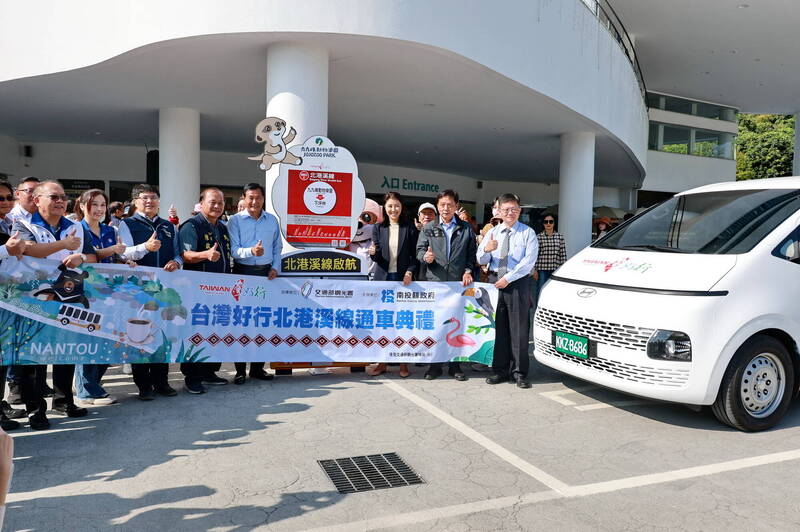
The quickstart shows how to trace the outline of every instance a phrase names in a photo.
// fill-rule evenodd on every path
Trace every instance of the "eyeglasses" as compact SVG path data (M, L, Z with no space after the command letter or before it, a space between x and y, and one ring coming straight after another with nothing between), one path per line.
M15 199L13 194L2 196L4 195L0 195L0 201L14 201L14 199Z
M503 214L513 214L518 212L522 209L518 208L506 208L504 209L500 209L500 212Z
M160 200L159 196L154 195L151 195L147 196L138 196L137 199L142 201L145 202L151 201L155 202Z
M58 201L65 202L68 200L68 196L66 195L52 194L40 194L40 195L36 197L46 197L50 199L51 201L58 202Z
M545 220L544 219L543 224L554 224L554 220Z
M31 188L19 188L18 187L17 192L20 192L29 195L33 194L35 190L35 187Z

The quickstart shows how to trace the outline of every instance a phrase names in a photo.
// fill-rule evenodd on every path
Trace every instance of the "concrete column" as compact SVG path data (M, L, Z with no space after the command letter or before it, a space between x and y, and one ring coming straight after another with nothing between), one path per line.
M267 50L266 99L266 116L278 117L286 121L287 128L294 128L297 133L296 139L289 145L301 144L311 135L320 135L327 136L328 122L328 100L329 54L327 49L317 46L293 42L279 42L269 46ZM276 215L270 194L274 182L278 175L280 165L275 165L265 174L265 187L267 194L265 210ZM284 240L284 253L294 249Z
M795 115L795 139L794 144L793 167L793 175L796 176L800 175L800 112Z
M564 133L561 138L559 189L559 230L565 237L568 258L572 256L591 243L591 228L593 201L595 154L595 134L591 132Z
M188 218L198 200L200 189L200 116L198 110L186 108L167 108L159 110L159 184L161 199L160 215L165 218L170 204L174 204L177 209L181 222Z

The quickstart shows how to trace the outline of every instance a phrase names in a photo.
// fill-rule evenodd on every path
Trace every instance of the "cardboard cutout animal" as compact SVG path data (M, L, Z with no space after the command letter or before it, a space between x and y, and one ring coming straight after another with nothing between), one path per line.
M33 293L34 297L45 296L39 299L49 300L53 300L61 302L74 304L78 303L82 304L85 308L89 309L89 302L84 293L84 280L90 275L86 272L80 272L68 269L65 265L61 264L58 268L61 272L56 281L50 286L37 291Z
M285 163L299 166L302 162L302 158L294 155L287 150L286 145L292 142L296 136L296 132L293 127L286 131L286 122L280 118L274 117L267 117L259 122L255 130L255 140L259 143L264 143L264 150L263 155L248 157L249 160L261 160L260 168L265 171L270 169L273 164Z

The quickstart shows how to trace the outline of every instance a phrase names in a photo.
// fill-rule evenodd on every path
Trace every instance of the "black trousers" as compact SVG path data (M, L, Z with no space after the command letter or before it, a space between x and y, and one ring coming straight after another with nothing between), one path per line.
M234 262L233 273L236 274L267 277L272 268L271 264L259 266L246 265ZM264 362L250 362L250 373L255 374L263 372L265 364ZM247 371L247 362L235 362L236 373L244 375Z
M155 387L164 387L168 385L169 363L148 363L146 364L132 364L132 373L134 382L141 392L152 389Z
M527 377L529 366L529 339L531 295L530 276L525 276L511 283L505 288L499 291L498 304L495 317L496 333L492 367L494 373L501 375L510 375L514 377ZM490 275L489 282L494 283L498 280L496 276Z
M181 363L180 369L185 378L186 384L199 383L206 377L214 376L215 372L221 370L221 363L217 362L208 363L204 362L195 362L191 363Z
M43 393L43 385L45 381L46 373L46 366L42 365L20 365L16 367L16 376L19 382L20 392L21 397L28 415L32 417L38 415L42 416L46 414L47 406Z

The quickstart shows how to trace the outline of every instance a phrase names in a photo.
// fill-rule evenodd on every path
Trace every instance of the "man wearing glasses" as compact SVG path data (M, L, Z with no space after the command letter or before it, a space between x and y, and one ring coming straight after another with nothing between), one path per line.
M83 226L64 217L66 208L67 198L61 185L54 181L46 181L39 184L34 191L34 201L37 209L27 221L21 216L14 222L13 231L19 233L19 238L32 243L26 247L24 254L33 257L60 260L62 264L68 268L76 268L85 262L96 262L95 252ZM28 414L31 428L35 430L49 429L49 422L46 416L46 403L43 396L41 386L37 386L36 370L42 366L18 366L21 390ZM72 390L74 371L74 364L53 365L53 381L55 393L53 403L53 410L69 417L81 417L87 415L87 409L75 406Z
M119 236L130 251L125 258L136 261L139 265L165 269L168 273L178 270L182 265L180 236L173 223L159 217L160 196L157 187L145 184L137 184L132 191L132 198L137 212L132 216L121 220L119 227ZM150 401L155 399L156 394L167 397L176 396L177 392L168 383L169 363L132 364L133 379L139 390L139 400Z
M32 215L37 209L34 200L34 192L40 181L38 178L31 176L22 180L15 190L16 204L7 215L9 221L8 234L12 234L11 229L15 220L21 217L26 221L30 221ZM10 366L7 377L9 385L9 403L16 404L22 402L16 366ZM39 377L39 382L44 383L46 379L44 372ZM48 395L51 395L52 390L48 389Z
M17 202L13 209L9 212L8 217L13 221L20 217L28 221L30 220L32 215L38 210L34 200L34 193L36 188L40 182L38 178L30 176L22 180L15 191Z
M499 291L495 321L496 334L492 366L493 374L485 380L490 384L497 384L511 379L520 388L531 388L526 379L529 367L529 345L530 275L538 256L538 237L532 229L518 221L521 211L519 198L513 194L503 194L498 200L500 216L503 222L492 228L478 246L477 259L479 264L488 264L489 282L494 284Z

